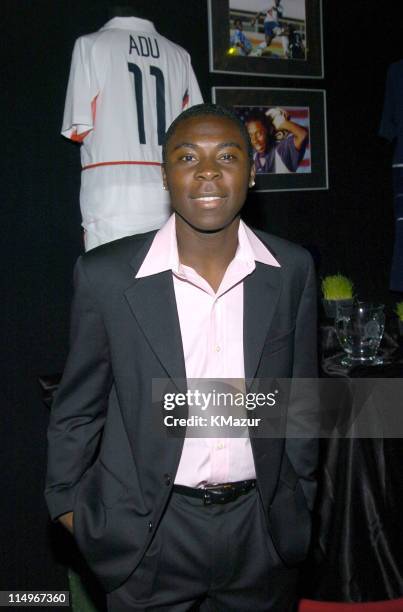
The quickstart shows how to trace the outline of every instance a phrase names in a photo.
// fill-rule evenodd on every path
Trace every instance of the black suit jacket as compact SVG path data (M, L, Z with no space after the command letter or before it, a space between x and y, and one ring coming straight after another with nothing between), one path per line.
M153 240L155 232L121 239L90 251L78 260L75 270L75 295L72 308L71 347L61 384L52 409L48 435L48 470L45 494L52 519L74 509L74 531L79 548L107 591L114 589L126 579L140 561L167 504L181 455L184 438L156 436L151 404L151 382L153 378L186 379L185 364L171 271L139 279L135 276ZM246 378L316 377L316 297L313 265L309 254L302 248L275 237L256 232L280 264L279 268L257 262L255 271L244 280L244 354ZM306 554L310 537L310 511L314 496L314 477L317 455L316 443L313 439L251 438L259 489L266 512L269 531L279 554L285 564L292 565L301 561Z

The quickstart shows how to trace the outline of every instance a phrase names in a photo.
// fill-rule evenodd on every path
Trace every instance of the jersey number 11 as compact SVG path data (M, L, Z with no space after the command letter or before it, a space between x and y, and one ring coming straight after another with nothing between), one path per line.
M158 138L158 144L162 145L166 127L165 112L165 83L163 73L157 66L149 66L150 75L155 76L156 96L157 130ZM128 70L133 74L134 80L134 90L137 110L138 126L139 140L140 144L146 144L144 116L143 85L143 77L141 69L135 63L128 63Z

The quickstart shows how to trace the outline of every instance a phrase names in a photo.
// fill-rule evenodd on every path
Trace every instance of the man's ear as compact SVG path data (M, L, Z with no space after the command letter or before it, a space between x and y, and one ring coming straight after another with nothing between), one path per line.
M161 166L162 179L163 185L163 189L166 190L168 189L167 180L165 169L165 165L164 162Z
M253 187L255 184L256 169L254 163L252 163L250 171L249 182L249 187Z

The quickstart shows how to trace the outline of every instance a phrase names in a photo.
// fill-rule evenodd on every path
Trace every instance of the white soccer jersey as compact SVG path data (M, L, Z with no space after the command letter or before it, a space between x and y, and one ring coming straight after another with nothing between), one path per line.
M283 14L283 8L281 4L277 6L273 5L270 9L267 10L266 15L264 21L267 22L278 22L279 18L281 18Z
M81 151L82 170L80 204L87 249L123 236L158 229L170 215L169 194L162 189L161 170L161 143L166 130L177 115L185 108L203 102L188 52L159 34L151 22L133 17L116 17L107 22L99 31L79 38L74 47L63 120L62 134L68 138L82 142Z

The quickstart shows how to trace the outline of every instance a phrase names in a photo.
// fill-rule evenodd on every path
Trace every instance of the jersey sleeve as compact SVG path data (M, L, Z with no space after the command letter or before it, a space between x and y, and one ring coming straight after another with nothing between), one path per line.
M391 141L396 137L397 133L396 101L395 86L393 71L391 65L388 70L385 89L385 93L383 111L379 131L379 135Z
M186 90L183 92L182 111L192 106L203 103L203 99L200 90L197 79L193 70L191 63L190 57L187 53L187 61L188 81Z
M82 141L89 132L94 128L96 108L96 101L98 93L98 89L95 74L91 64L91 59L89 51L89 44L85 41L85 37L81 37L76 41L73 52L64 110L64 114L62 128L61 132L63 136L76 141Z
M290 172L296 172L300 163L304 156L307 144L308 138L303 142L299 150L295 147L293 135L289 134L284 140L279 142L276 146L276 151L280 157L283 162L287 167Z

